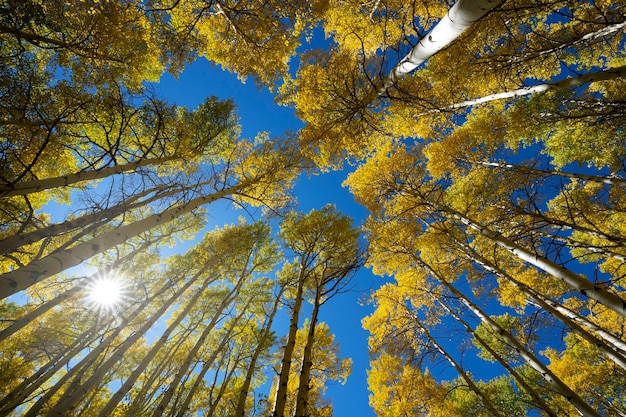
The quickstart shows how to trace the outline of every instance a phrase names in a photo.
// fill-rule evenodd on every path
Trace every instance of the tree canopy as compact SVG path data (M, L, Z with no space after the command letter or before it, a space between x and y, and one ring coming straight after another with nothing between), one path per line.
M321 306L349 289L355 272L364 265L385 281L363 297L372 309L363 320L371 361L368 376L371 409L379 416L626 416L626 64L625 53L626 5L616 1L475 0L402 2L394 0L239 1L153 0L6 0L0 9L0 415L115 416L331 416L333 400L325 397L327 384L348 379L352 360L342 357L331 326L319 320ZM155 85L166 72L178 77L199 58L273 93L277 105L290 106L303 123L302 129L244 137L232 97L215 97L207 85L202 102L193 109L157 95ZM369 214L360 225L341 211L340 203L298 212L293 184L308 175L322 175L331 169L345 173L345 186ZM216 207L243 208L248 217L212 228L207 226ZM97 301L92 289L104 281L119 292L113 302ZM277 316L287 313L290 327L281 329ZM59 216L53 208L69 204L72 212Z

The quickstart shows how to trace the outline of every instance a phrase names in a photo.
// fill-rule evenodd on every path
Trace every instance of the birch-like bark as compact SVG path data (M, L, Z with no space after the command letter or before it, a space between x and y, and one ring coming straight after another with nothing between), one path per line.
M307 338L303 354L296 401L296 406L294 412L294 417L305 417L310 414L307 414L310 389L310 376L313 363L313 347L315 339L315 333L321 301L321 294L322 288L318 288L315 294Z
M145 250L151 243L144 243L129 253L114 261L109 265L88 277L83 279L79 284L60 294L31 311L25 314L13 322L6 328L0 331L0 342L1 342L54 307L72 298L86 287L90 282L108 274L119 267L123 263Z
M98 327L102 326L102 323L95 323L92 327L75 338L71 344L61 352L51 359L45 364L38 368L36 372L11 390L7 395L0 400L0 417L4 417L12 414L15 409L27 401L27 399L62 368L68 364L72 359L87 347L100 336L97 331Z
M266 344L271 334L271 328L285 289L284 285L275 297L275 300L262 330L262 334L250 359L243 384L239 392L237 406L236 404L234 417L245 417L246 413L246 402L254 374L257 369L256 366L258 360L262 352L267 349Z
M195 283L201 273L198 273L175 292L152 314L150 318L143 323L140 328L122 342L115 350L109 358L90 374L89 378L73 391L65 391L54 407L46 414L51 417L70 415L79 401L93 388L101 381L105 374L111 370L119 361L123 359L127 351L160 319L167 310L179 300L191 285Z
M475 165L479 165L498 168L515 172L533 175L543 177L548 177L555 176L586 181L589 182L600 183L615 186L626 186L626 178L623 178L611 176L602 176L568 172L557 170L533 168L521 165L510 164L502 162L479 161L460 158L457 158L458 161Z
M492 101L526 96L532 94L567 88L576 88L588 83L609 80L626 77L626 65L614 68L609 68L575 77L567 78L563 80L550 83L545 83L504 92L488 95L475 99L462 102L456 103L447 107L447 109L451 110L468 107Z
M228 327L226 333L222 338L219 345L215 348L209 357L203 361L202 369L201 370L196 377L184 400L180 405L176 406L176 417L184 417L196 393L208 371L210 370L217 358L223 351L229 341L234 330L243 316L247 311L255 296L252 296L237 315L231 322ZM171 411L169 415L173 416L175 412Z
M77 229L104 222L112 219L129 210L143 206L158 199L176 193L173 191L163 194L158 194L158 192L163 190L163 187L155 187L128 198L114 206L95 212L89 213L73 219L61 223L51 224L29 232L21 233L0 240L0 254L8 254L14 252L21 247L38 241L42 239L65 234L73 231ZM155 196L140 202L136 202L146 196L156 192Z
M448 12L416 46L394 67L383 81L383 84L379 90L379 95L384 95L388 89L396 83L403 77L414 70L428 59L448 45L456 39L465 31L489 12L502 3L502 0L458 0Z
M76 375L85 371L83 370L92 365L95 361L104 351L110 347L112 343L133 319L144 311L149 306L152 301L166 293L172 286L172 282L168 282L152 295L140 303L138 307L122 319L118 326L101 342L87 354L77 363L70 368L56 383L54 386L47 390L27 412L23 417L37 417L40 413L41 408L71 379L77 380Z
M605 288L598 286L581 276L548 259L526 249L507 238L480 224L465 216L449 207L440 207L433 207L437 209L442 209L465 225L491 240L499 246L505 249L522 260L544 271L553 277L562 281L583 295L588 297L600 303L624 317L626 317L626 303L617 295L606 290Z
M496 409L493 403L485 393L481 390L458 362L441 346L424 325L420 322L419 317L415 316L412 312L406 311L413 316L413 321L418 327L419 332L425 336L436 350L449 362L465 382L472 392L473 391L481 400L483 405L491 415L498 417L504 417L502 413Z
M283 356L281 361L281 365L274 404L272 412L272 417L284 417L285 410L287 399L287 390L293 354L296 342L296 336L298 328L299 316L302 305L303 299L304 286L306 277L306 270L305 261L302 260L297 283L296 293L294 299L294 305L291 314L288 337L283 350Z
M134 237L155 227L169 222L201 206L215 201L219 199L236 193L241 190L244 186L240 184L235 186L218 191L209 195L198 197L188 202L166 210L158 214L154 214L143 219L97 236L86 242L77 245L72 248L54 252L45 257L13 271L0 275L0 300L27 288L49 277L79 264L96 255L104 252Z
M222 300L211 320L206 326L193 347L188 353L183 363L180 367L176 375L170 383L168 388L162 395L158 405L154 411L151 417L162 417L180 383L195 359L198 353L205 343L207 337L223 317L223 313L229 305L238 295L247 277L245 272L241 274L237 283Z
M216 279L204 279L201 286L187 303L184 308L168 326L157 341L151 347L149 352L143 357L141 362L133 369L133 371L119 389L110 397L108 402L100 411L98 417L106 417L112 414L115 408L133 386L139 377L145 370L168 340L170 335L187 316L195 306L200 297L208 287ZM192 278L192 282L196 280L209 268L207 264Z
M509 365L507 361L492 348L485 340L480 337L468 323L464 320L445 302L444 302L437 297L435 297L436 301L456 320L463 325L469 334L489 352L509 373L514 379L517 384L532 398L534 403L550 417L558 417L558 415L541 397L525 380L514 368Z
M523 283L517 280L507 273L477 253L471 248L457 240L461 247L465 257L469 260L477 263L486 270L492 273L497 277L501 278L509 282L524 294L528 296L530 302L538 307L543 309L590 343L612 360L619 366L626 370L626 343L621 340L587 319L568 309L557 302L545 296Z
M0 185L0 198L9 197L19 195L26 195L56 188L65 187L82 182L102 179L113 175L136 170L142 167L158 164L162 164L180 158L175 156L158 158L145 158L138 161L120 165L93 170L88 170L57 177L19 182L15 184L4 184Z
M521 356L527 364L535 370L560 394L571 404L575 407L582 416L587 417L601 417L599 413L595 410L555 375L530 351L506 330L503 328L481 309L431 268L428 266L425 267L434 275L438 282L444 286L476 315L482 322L488 326Z

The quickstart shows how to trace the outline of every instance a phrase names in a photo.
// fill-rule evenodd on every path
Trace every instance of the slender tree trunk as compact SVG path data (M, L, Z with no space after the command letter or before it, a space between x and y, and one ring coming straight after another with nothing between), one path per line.
M116 260L110 265L102 269L81 281L79 284L60 294L36 308L32 311L22 316L0 332L0 342L12 335L51 309L72 298L78 293L82 291L89 282L109 273L127 260L131 259L139 253L146 249L149 244L144 244L121 258Z
M441 209L472 229L478 232L482 235L490 239L499 246L505 249L522 260L529 263L546 272L550 275L562 281L582 294L600 303L624 317L626 317L626 303L618 296L595 284L548 259L526 249L507 238L499 234L463 215L449 207L441 206L433 206L437 210Z
M26 195L51 189L65 187L82 182L103 179L113 175L119 174L136 170L143 167L165 163L176 159L179 157L172 156L159 158L144 158L135 162L98 169L82 171L62 176L42 179L19 182L12 184L4 184L0 185L0 198L21 195Z
M469 375L465 371L462 367L436 340L430 333L426 327L421 322L417 316L413 317L415 324L419 327L419 331L427 338L432 345L452 366L466 383L472 392L473 391L481 400L483 405L491 415L498 417L504 417L501 412L496 409L493 403L481 389L477 386Z
M567 172L558 170L545 169L540 169L519 165L511 164L500 162L480 161L458 158L459 161L469 163L475 165L479 165L493 167L516 172L544 177L556 176L581 180L589 182L601 183L616 186L626 186L626 179L612 176L601 176L578 173Z
M451 110L468 107L492 101L513 98L521 97L532 94L567 88L576 88L588 83L609 80L626 77L626 66L620 66L622 67L610 68L575 77L567 78L563 80L550 83L546 83L504 92L489 95L479 98L454 104L447 108Z
M415 69L435 54L447 46L461 35L465 31L489 12L502 3L502 0L458 0L448 12L416 46L395 66L384 80L378 94L384 95L388 89L396 83L403 77Z
M482 267L496 276L505 280L513 285L530 299L533 304L547 312L562 323L591 344L596 347L619 366L626 370L626 357L624 356L626 344L597 325L566 308L523 283L517 280L507 273L494 265L489 261L475 252L474 250L459 242L463 247L466 252L467 259L476 262ZM600 338L593 333L598 334Z
M145 300L135 309L130 314L123 318L118 326L101 342L86 355L76 364L71 367L56 383L53 387L52 387L42 396L38 400L28 411L24 417L34 417L38 416L42 407L69 381L73 378L76 382L75 376L80 373L82 369L85 369L92 365L101 354L112 345L115 340L120 334L135 317L141 314L150 303L167 292L171 287L173 283L169 282L163 286L154 294Z
M222 338L219 345L214 350L209 357L204 362L201 370L198 374L185 399L177 408L176 417L184 417L184 416L188 409L190 404L206 374L211 368L217 358L223 351L229 341L234 330L244 314L247 313L247 309L255 297L253 295L243 307L240 312L231 322L226 333ZM170 415L174 415L173 411Z
M183 310L177 315L175 320L170 323L167 328L156 342L151 347L149 352L143 357L141 362L137 365L121 387L110 397L108 402L100 411L98 417L106 417L112 414L115 408L133 386L139 377L145 370L150 362L153 361L160 350L165 344L172 333L182 321L196 305L197 301L208 287L214 280L205 279L202 285L187 303ZM190 281L195 281L208 269L208 265L200 270Z
M191 285L195 283L201 273L199 273L191 279L190 279L167 300L163 303L155 313L151 315L150 319L143 323L139 329L131 336L124 340L120 346L116 348L111 357L106 360L103 364L92 372L88 379L75 390L70 391L66 390L54 407L46 414L51 417L57 416L62 417L71 414L77 403L92 389L100 382L106 373L121 360L129 349L160 319L167 310L179 300Z
M54 252L45 257L16 270L0 275L0 299L3 299L15 293L23 290L49 277L79 264L96 255L104 252L138 235L162 224L167 223L201 206L215 201L219 199L236 193L243 188L243 184L215 192L209 195L198 197L188 202L166 210L158 214L154 214L143 219L97 236L89 241L79 244L69 249Z
M95 225L114 218L132 209L144 206L160 198L175 194L176 193L172 191L163 195L158 194L148 199L138 203L136 201L145 196L158 191L163 190L163 187L156 187L135 195L112 207L95 212L89 213L62 223L51 224L26 233L20 233L0 240L0 254L8 254L13 252L22 246L36 242L42 239L65 234L73 231L79 228Z
M308 417L308 402L310 390L310 380L311 370L313 363L313 346L315 339L315 331L318 320L319 309L321 302L321 294L322 288L317 288L313 305L307 338L303 354L301 370L299 377L299 382L296 400L296 405L294 413L294 417Z
M163 394L159 403L151 417L162 417L175 392L179 386L181 381L195 359L199 351L205 343L207 337L217 324L223 317L223 313L229 305L238 295L247 277L243 272L237 283L227 295L223 299L221 303L218 307L210 323L207 324L194 346L188 353L183 363L168 388Z
M550 417L558 417L558 414L551 408L549 406L534 389L527 384L523 376L522 376L512 367L508 363L504 358L500 355L483 339L477 334L472 327L455 312L452 309L447 303L439 299L439 297L434 297L437 301L451 316L465 327L468 333L486 349L509 373L514 379L517 384L532 398L534 403Z
M302 261L297 283L296 293L294 299L294 304L291 315L287 341L284 347L275 400L272 413L272 417L284 417L286 403L287 401L287 390L292 359L296 341L296 336L298 328L299 316L302 305L305 280L306 277L304 259Z
M481 309L453 286L439 274L429 266L422 262L420 262L434 277L477 316L482 322L488 326L521 356L527 364L535 370L552 386L554 390L560 394L571 404L575 407L582 416L587 417L602 417L594 409L556 376L530 351L506 330L503 328Z
M4 397L0 401L0 417L4 417L10 415L16 408L22 404L39 388L77 355L98 338L97 329L102 323L95 323L92 327L79 336L65 349L42 366L32 375L23 381Z
M247 369L244 381L238 396L238 401L235 410L234 417L245 417L246 411L246 402L250 388L253 376L256 370L256 364L262 352L267 349L266 344L271 333L271 327L279 306L284 291L284 287L282 287L277 295L264 327L259 341L255 348L250 360L250 363Z

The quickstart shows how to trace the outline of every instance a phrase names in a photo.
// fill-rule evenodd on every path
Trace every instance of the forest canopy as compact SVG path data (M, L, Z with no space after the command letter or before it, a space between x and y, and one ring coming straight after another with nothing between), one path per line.
M626 65L625 52L626 5L617 1L472 0L399 2L394 0L244 0L4 0L0 10L0 416L216 416L327 417L334 413L327 387L347 380L353 362L342 355L333 330L319 315L352 288L357 271L367 267L382 283L363 297L373 311L361 322L369 334L369 403L376 416L626 416ZM196 60L205 60L273 94L276 104L291 108L302 122L302 129L244 137L233 98L214 96L208 86L203 102L193 109L158 95L154 86L167 73L178 76ZM345 186L369 215L360 225L333 204L300 213L293 187L302 177L342 172ZM213 211L225 204L246 214L237 222L208 227ZM114 288L117 296L106 301L95 293ZM51 209L60 204L72 209L61 217ZM281 314L287 317L287 326L276 325Z

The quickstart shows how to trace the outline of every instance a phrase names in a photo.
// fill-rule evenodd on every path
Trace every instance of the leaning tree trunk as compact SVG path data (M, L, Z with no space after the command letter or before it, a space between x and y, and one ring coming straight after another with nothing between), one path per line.
M21 195L26 195L51 189L65 187L81 182L99 180L114 175L136 170L142 167L158 164L162 164L176 159L178 157L170 156L171 157L153 158L145 158L135 162L98 169L82 171L75 173L57 177L47 178L39 180L32 180L20 182L13 184L0 184L0 198Z
M243 272L237 283L222 300L211 320L207 325L191 350L189 351L177 373L169 385L168 389L162 394L161 399L151 417L161 417L164 413L174 394L184 376L187 372L199 351L205 343L206 339L210 333L215 327L221 319L223 313L231 302L237 297L246 278L246 274Z
M218 357L222 352L230 340L232 334L241 319L247 310L254 298L254 294L241 309L240 313L231 321L225 334L219 344L207 359L203 361L202 369L201 370L196 377L186 396L185 400L177 407L176 417L184 417L196 393L206 374L211 368ZM174 413L170 413L170 415L174 415Z
M132 196L119 203L114 206L94 212L85 214L79 217L59 223L51 224L29 232L21 233L0 240L0 254L8 254L15 251L19 248L46 238L62 235L84 227L101 224L101 223L112 219L130 210L144 206L159 199L176 194L185 189L176 189L159 195L158 192L167 189L161 185L160 187L155 187ZM145 200L138 202L136 201L152 193L157 193L153 196Z
M386 91L403 77L414 70L428 59L448 45L457 38L465 31L489 12L502 3L503 0L458 0L448 12L423 39L420 40L415 46L391 71L383 81L383 84L379 90L379 94L384 95Z
M151 347L149 352L143 357L141 362L133 369L133 371L119 389L111 396L106 404L100 411L98 417L106 417L112 414L115 408L133 386L139 377L145 370L149 364L156 356L160 350L165 344L171 334L196 305L197 301L208 287L214 280L205 279L201 286L187 303L184 308L168 326L159 339ZM209 268L207 264L192 278L192 282L196 280Z
M272 417L284 417L284 415L287 399L287 391L292 359L296 341L296 336L298 328L299 316L303 300L304 283L306 276L305 272L306 268L303 260L301 264L300 271L298 276L296 293L294 299L294 305L291 314L288 337L283 350L283 356L281 361L281 365L274 404L272 412Z
M519 354L529 366L535 370L560 394L585 417L602 417L593 408L568 386L564 383L531 352L505 329L502 327L474 303L452 285L443 277L426 264L420 261L421 265L432 274L434 278L452 293L455 297L472 311L482 322L488 326Z
M413 318L415 323L419 328L419 332L425 336L436 350L448 361L461 377L472 391L481 399L483 404L490 414L497 417L505 417L495 407L492 401L488 397L476 384L468 374L458 362L444 349L442 345L438 343L428 330L420 321L418 317L414 316Z
M461 158L457 158L458 161L468 163L474 165L479 165L497 168L514 172L533 175L539 177L550 177L555 176L579 180L590 182L606 184L614 186L626 186L626 178L616 177L612 176L592 175L580 173L567 172L558 170L546 169L541 169L520 165L497 162L474 160Z
M299 377L299 382L296 400L296 405L294 413L294 417L304 417L308 416L307 412L310 389L310 380L311 370L313 363L313 347L315 339L315 331L318 320L319 309L321 302L321 295L322 288L317 288L313 305L307 338L303 354L301 370Z
M71 379L95 362L95 361L111 344L134 318L142 313L150 304L153 301L167 292L172 286L172 282L169 282L164 285L154 294L145 300L136 308L121 320L120 324L101 342L86 355L77 363L70 368L56 383L53 387L46 391L28 411L24 416L27 417L35 417L39 415L42 407Z
M520 387L531 397L535 404L550 417L558 417L558 415L543 399L539 393L534 388L530 387L523 376L519 374L516 370L481 337L477 334L471 326L454 311L448 304L432 293L431 293L436 301L456 320L463 325L468 333L490 353L509 373Z
M546 272L553 277L560 280L580 293L600 303L624 317L626 317L626 303L617 295L608 291L604 288L596 285L588 280L564 267L521 246L500 234L465 216L452 208L442 205L436 205L431 202L430 205L436 210L440 210L481 234L520 259Z
M146 218L104 233L95 237L88 241L77 245L69 249L54 252L45 257L13 271L0 275L0 300L8 297L15 293L23 290L56 274L79 264L94 256L112 248L159 225L167 223L201 206L215 201L219 199L236 193L245 186L240 184L235 186L196 198L188 202L166 210L161 213L151 215Z
M239 392L237 406L236 404L234 417L245 417L246 406L246 402L250 388L253 376L256 370L256 364L262 352L267 349L266 344L271 334L271 329L273 321L278 310L279 305L282 300L282 295L285 289L283 286L275 297L275 300L266 322L262 330L262 334L258 343L250 359L243 384Z
M477 263L486 270L492 273L497 277L502 279L510 283L528 297L528 301L547 312L584 339L597 348L604 354L622 368L626 371L626 357L624 356L626 344L603 329L599 326L565 308L558 303L541 294L527 285L517 280L507 273L499 268L467 246L457 241L462 246L462 250L467 251L465 257L469 260ZM571 316L573 314L579 318L575 321Z
M603 70L565 79L550 83L545 83L509 91L501 92L462 102L456 103L448 107L449 110L468 107L492 101L510 98L516 98L525 96L536 93L540 93L555 90L566 88L576 88L588 83L609 80L626 77L626 65L614 68L608 68Z
M191 285L195 283L200 274L198 274L190 279L167 299L151 317L142 324L140 328L122 342L108 359L96 369L91 374L88 379L73 391L66 391L47 415L51 417L71 415L77 403L92 389L99 383L107 372L122 359L128 350L156 323L171 306L175 304Z

